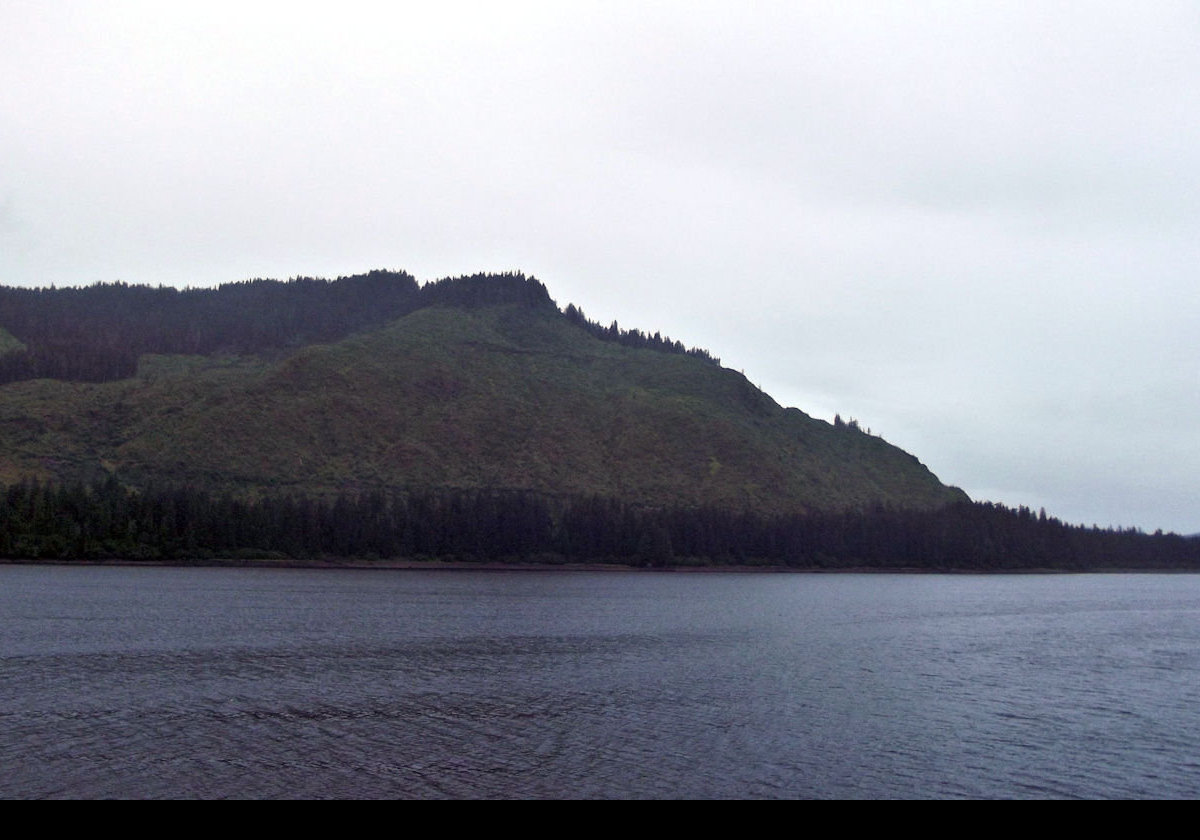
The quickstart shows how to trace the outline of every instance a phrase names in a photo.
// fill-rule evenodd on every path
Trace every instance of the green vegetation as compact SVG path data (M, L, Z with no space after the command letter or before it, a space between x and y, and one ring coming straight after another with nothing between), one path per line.
M407 274L374 272L340 280L257 281L201 291L102 286L79 290L0 290L0 557L32 559L403 558L692 566L730 563L811 568L1031 569L1200 568L1200 541L1169 535L1076 528L1028 511L970 502L960 490L943 486L918 460L839 417L832 425L780 405L706 352L660 336L590 322L572 305L561 312L540 282L520 275L479 275L418 286Z
M467 490L407 493L363 492L322 499L273 494L252 501L185 488L130 491L112 479L90 485L48 485L28 480L0 490L0 557L34 559L214 561L218 560L437 559L465 562L560 564L569 562L656 566L750 565L811 569L868 568L881 569L970 570L1200 569L1200 541L1176 536L1072 527L1024 508L1015 511L988 504L960 502L934 510L875 509L854 512L769 515L715 508L646 508L598 497L551 500L535 493Z
M543 284L519 274L479 275L434 281L422 287L407 273L378 270L333 281L300 277L286 282L260 279L205 289L131 287L121 283L59 289L0 288L0 326L10 337L10 352L0 352L0 383L42 378L92 382L121 380L134 376L141 355L215 355L276 353L310 344L335 341L358 331L374 328L423 307L448 306L466 309L505 305L558 313ZM715 362L706 352L662 337L619 328L615 322L607 329L587 320L579 310L569 306L565 315L571 323L604 341L667 353L685 354Z
M0 327L0 357L13 353L24 351L27 345L17 339L10 333L2 327Z
M915 459L878 438L783 409L735 371L722 369L705 353L615 328L601 335L580 316L561 313L537 281L507 275L494 287L481 277L435 283L426 304L400 317L334 341L239 355L142 355L133 377L92 384L39 378L0 386L0 481L15 482L25 475L61 482L92 481L111 476L132 487L185 486L255 496L280 490L327 498L347 489L524 491L551 497L600 496L648 507L705 505L767 513L855 509L877 504L923 508L966 499L960 491L945 487Z

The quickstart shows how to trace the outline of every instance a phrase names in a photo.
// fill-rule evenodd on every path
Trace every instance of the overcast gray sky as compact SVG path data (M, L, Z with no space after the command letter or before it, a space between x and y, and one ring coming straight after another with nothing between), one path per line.
M337 276L382 267L409 270L422 281L477 271L521 270L544 280L558 303L707 348L780 401L826 419L852 416L976 498L1033 506L1072 522L1200 532L1200 4L1163 2L628 2L470 3L0 2L0 284L29 286L103 281L202 286L254 277Z

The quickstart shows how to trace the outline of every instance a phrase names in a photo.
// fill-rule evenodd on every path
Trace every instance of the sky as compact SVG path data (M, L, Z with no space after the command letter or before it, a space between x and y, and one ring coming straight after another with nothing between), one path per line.
M973 498L1041 509L1068 522L1200 533L1200 2L703 2L387 2L0 2L0 285L35 286L116 282L199 287L257 277L341 276L378 268L406 270L422 281L482 271L522 271L543 280L558 304L705 348L784 404L831 421L836 412L908 451Z

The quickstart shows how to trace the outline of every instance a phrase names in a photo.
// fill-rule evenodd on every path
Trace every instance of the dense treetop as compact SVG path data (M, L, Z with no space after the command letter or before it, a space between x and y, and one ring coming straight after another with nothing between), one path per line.
M508 304L558 312L543 283L519 273L481 274L433 281L422 286L406 272L379 270L330 280L306 277L284 281L257 279L210 288L136 287L121 282L74 288L0 288L0 383L40 378L95 382L113 381L133 376L142 354L234 355L259 353L337 340L357 331L378 326L427 306L475 307ZM706 353L655 335L593 324L573 306L567 307L567 318L600 339L667 352L688 353L712 360Z
M714 508L643 508L610 498L586 497L551 499L525 491L347 492L329 500L277 494L250 500L183 487L131 491L110 479L93 484L50 485L28 480L0 490L0 557L35 560L108 559L203 561L225 558L292 560L399 558L511 563L606 563L651 566L763 565L802 569L957 570L992 571L1047 570L1194 570L1200 567L1200 540L1168 535L1071 526L1025 508L1012 510L994 504L961 502L936 510L901 510L878 507L863 511L769 516Z

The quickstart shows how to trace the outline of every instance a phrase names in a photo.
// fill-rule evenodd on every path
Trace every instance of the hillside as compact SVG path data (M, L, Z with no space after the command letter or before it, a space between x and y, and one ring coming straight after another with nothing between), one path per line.
M133 487L180 485L253 494L276 490L325 496L356 489L524 489L548 496L603 495L642 505L713 506L766 513L853 509L877 505L931 509L967 497L943 485L911 455L854 428L832 425L778 405L741 375L676 342L589 324L573 307L561 313L538 281L517 276L463 278L417 288L408 276L375 272L371 293L393 306L342 306L336 331L289 303L289 294L270 286L258 290L264 309L245 308L244 322L277 324L267 338L241 340L236 325L227 327L224 341L207 338L201 312L220 312L220 296L202 297L163 291L151 311L172 311L155 323L160 347L186 334L197 353L155 353L113 327L93 328L80 308L72 333L118 360L134 353L134 369L67 378L30 378L16 362L0 392L0 483L11 483L26 475L59 482L113 477ZM87 358L86 352L40 350L38 312L27 308L20 323L10 320L0 294L0 357ZM147 290L106 288L112 312L121 312L121 298L147 297ZM340 282L302 290L309 298L336 299Z

